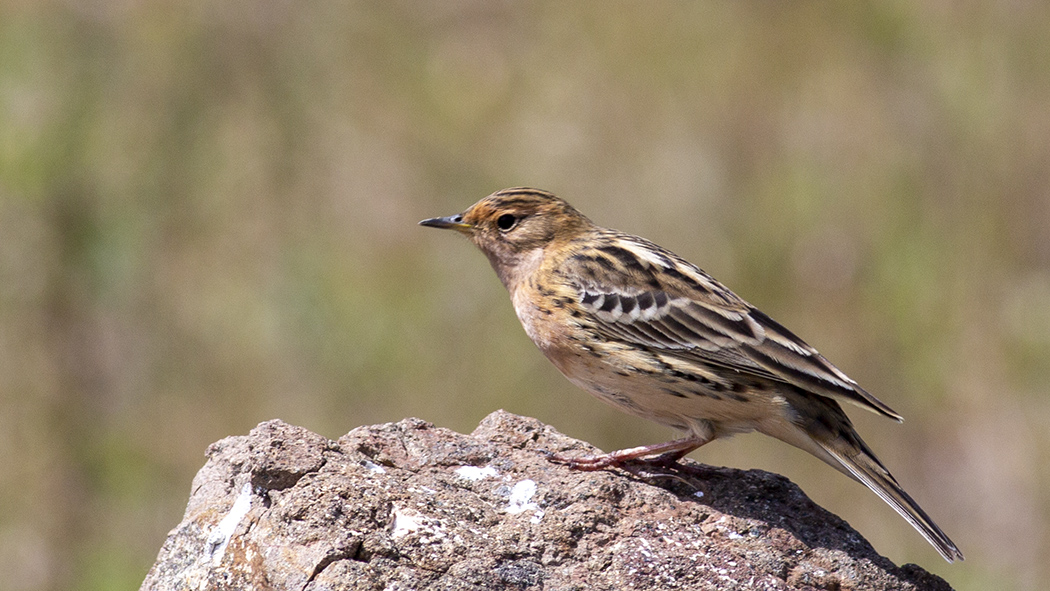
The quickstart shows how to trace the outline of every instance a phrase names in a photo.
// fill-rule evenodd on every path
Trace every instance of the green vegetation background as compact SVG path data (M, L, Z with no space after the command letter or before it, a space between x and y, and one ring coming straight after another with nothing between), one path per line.
M741 436L693 454L705 462L781 472L850 522L895 562L919 562L963 590L1041 587L1050 576L1050 428L1050 4L1035 1L838 3L806 2L369 2L13 0L0 3L0 579L9 590L136 588L181 512L207 444L276 417L335 438L354 427L415 416L467 433L495 408L531 415L606 449L661 441L672 433L600 405L565 381L528 342L486 260L458 236L416 227L418 219L454 213L503 186L532 185L558 192L599 223L644 235L694 261L798 333L908 419L902 426L852 410L857 426L902 482L963 548L969 560L950 567L875 496L806 455L758 436Z

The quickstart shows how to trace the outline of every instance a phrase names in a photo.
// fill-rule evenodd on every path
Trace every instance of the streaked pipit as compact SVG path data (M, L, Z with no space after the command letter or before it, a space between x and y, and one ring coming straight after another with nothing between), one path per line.
M900 416L853 381L810 346L691 263L648 240L595 225L566 202L550 193L528 188L512 188L493 193L459 215L423 220L421 225L456 230L467 236L487 257L506 288L525 331L547 357L572 383L622 410L683 431L687 436L670 442L575 459L556 458L578 469L598 469L652 456L669 464L713 439L755 430L803 449L871 489L919 531L949 562L964 559L959 549L900 486L857 433L839 403L844 401L899 421Z

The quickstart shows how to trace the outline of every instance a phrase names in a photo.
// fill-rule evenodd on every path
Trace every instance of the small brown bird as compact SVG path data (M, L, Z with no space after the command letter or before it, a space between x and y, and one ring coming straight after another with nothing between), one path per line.
M895 480L854 429L839 402L847 402L901 422L901 416L859 386L806 343L688 261L645 239L598 226L554 194L530 188L509 188L486 197L461 214L424 220L420 225L457 230L468 237L485 255L509 292L516 312L529 337L570 381L600 399L627 412L681 430L687 436L668 442L575 459L555 458L579 469L599 469L643 458L669 465L713 439L756 430L806 451L867 486L916 528L947 561L962 560L964 555Z

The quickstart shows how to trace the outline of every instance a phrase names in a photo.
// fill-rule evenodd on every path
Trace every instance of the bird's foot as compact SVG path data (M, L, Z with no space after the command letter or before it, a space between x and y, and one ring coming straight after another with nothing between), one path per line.
M585 471L594 471L612 467L618 467L629 471L626 465L631 464L645 466L677 469L679 460L687 454L709 441L710 439L693 436L658 444L625 449L603 454L573 457L548 452L544 453L550 461L567 466L571 469Z

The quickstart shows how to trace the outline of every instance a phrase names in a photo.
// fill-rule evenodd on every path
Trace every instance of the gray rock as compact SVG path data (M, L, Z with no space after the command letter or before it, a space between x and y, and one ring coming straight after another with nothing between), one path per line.
M595 453L594 449L535 420L499 411L487 417L471 435L464 435L415 419L355 429L336 442L277 420L262 423L246 436L227 438L210 446L207 462L195 478L184 519L169 535L141 588L150 591L196 589L395 590L543 589L547 590L696 589L887 589L951 589L944 581L912 564L897 568L840 519L817 506L786 478L764 472L713 468L690 462L675 475L643 480L621 471L577 472L549 462L540 452Z

